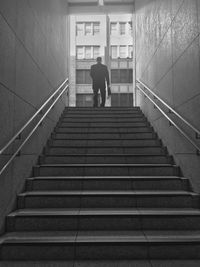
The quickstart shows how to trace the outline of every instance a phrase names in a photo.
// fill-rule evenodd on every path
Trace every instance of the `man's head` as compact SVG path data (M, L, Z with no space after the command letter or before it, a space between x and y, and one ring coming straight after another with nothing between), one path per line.
M101 63L102 62L102 58L101 57L97 57L97 61L96 59L97 63Z

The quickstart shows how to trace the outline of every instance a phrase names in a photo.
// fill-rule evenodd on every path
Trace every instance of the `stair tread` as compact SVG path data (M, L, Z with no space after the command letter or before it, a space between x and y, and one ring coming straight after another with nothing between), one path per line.
M78 148L76 147L81 148L116 148L114 147L121 148L128 148L133 147L138 148L143 147L141 148L152 147L160 147L162 148L159 142L158 142L154 144L150 144L142 146L137 146L129 144L130 145L123 145L122 147L122 144L116 145L116 144L112 146L113 145L108 145L102 144L101 146L89 145L90 144L84 145L86 144L82 145L76 145L72 143L73 144L67 145L56 145L52 144L51 143L50 148L63 148L61 147L65 148L69 148L73 147Z
M81 163L73 164L69 163L71 164L47 164L35 165L35 167L75 167L73 166L80 167L93 167L97 166L102 167L108 166L108 167L112 166L117 167L128 167L132 166L137 167L178 167L177 165L173 164L143 164L145 163L139 164L123 163L124 164L114 163L105 163L101 164L97 163Z
M15 232L8 234L4 236L0 239L0 243L23 243L31 244L38 243L85 243L122 243L120 242L127 243L163 243L177 243L200 242L200 231L190 231L183 233L181 230L180 234L178 231L172 231L170 235L166 235L163 230L163 233L159 235L151 233L151 234L144 233L141 231L95 231L65 232L61 232L57 231L55 232L38 232L37 235L33 232Z
M40 217L47 216L70 216L77 215L81 216L88 215L86 216L100 215L98 216L105 215L120 215L118 216L125 215L137 215L142 216L140 215L147 216L184 216L182 215L191 216L200 216L200 211L199 209L187 208L189 209L183 208L180 209L176 208L153 209L137 208L105 208L107 209L99 208L73 208L67 209L43 208L37 209L20 209L13 212L8 215L8 217L25 216L42 216Z
M75 157L94 157L92 156L97 157L127 157L131 156L142 157L159 157L157 156L166 157L170 157L169 155L165 155L158 153L160 154L150 154L152 155L146 154L129 154L131 153L123 154L117 154L119 153L113 154L111 154L107 153L109 154L104 153L100 154L94 154L90 153L86 154L72 154L68 153L70 154L50 154L52 155L46 154L42 156L49 157L49 156L51 157L55 157L53 156L60 157L66 157L70 156Z
M36 176L32 177L26 179L28 180L31 180L42 179L46 180L51 179L55 180L59 179L63 179L70 180L68 179L77 180L75 179L91 180L95 179L106 180L117 179L115 180L123 179L128 180L132 179L139 180L143 179L152 180L150 179L157 180L168 179L172 180L176 179L180 180L188 180L187 178L178 176Z
M142 138L136 138L128 137L130 138L125 137L127 138L116 137L112 138L114 137L109 138L105 137L107 138L94 138L86 137L79 139L81 138L67 138L55 137L51 139L54 141L88 141L86 140L91 141L117 141L121 142L128 141L145 141L154 140L154 141L158 139L154 137Z
M117 196L124 195L146 195L157 196L161 195L166 196L164 195L176 196L180 195L189 196L198 196L198 194L190 191L167 191L162 190L156 191L150 190L152 191L147 190L133 191L135 190L127 191L129 190L125 191L101 191L93 190L89 191L87 190L67 191L62 190L64 191L59 190L61 191L27 191L23 193L19 194L19 196L31 196L37 195L39 196L44 195L49 196L60 195L64 196L77 195L95 195L93 196L102 195L113 195Z

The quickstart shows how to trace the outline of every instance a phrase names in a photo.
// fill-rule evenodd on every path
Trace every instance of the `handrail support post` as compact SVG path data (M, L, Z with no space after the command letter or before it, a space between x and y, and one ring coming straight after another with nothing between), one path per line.
M200 139L200 135L197 133L195 134L196 138L196 139Z
M22 137L21 133L20 133L15 140L21 140L22 138Z
M21 150L17 153L16 157L20 157L21 155Z

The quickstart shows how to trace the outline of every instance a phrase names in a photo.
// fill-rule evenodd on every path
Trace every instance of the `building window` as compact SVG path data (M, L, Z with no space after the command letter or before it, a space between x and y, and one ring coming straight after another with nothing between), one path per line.
M131 35L133 35L133 31L132 22L128 22L128 31L129 35L133 36Z
M79 107L92 107L93 105L93 94L76 94L76 106Z
M100 23L98 22L94 22L93 25L93 35L98 35L100 32Z
M100 47L98 46L94 46L93 49L93 57L95 60L98 56L99 58L100 52Z
M116 46L111 46L111 57L112 59L116 59L118 57L117 53L118 55L117 51L117 48L119 47Z
M127 69L121 69L120 72L120 83L129 83L130 82L129 79L129 73Z
M111 83L120 83L119 70L117 69L112 69L111 72Z
M98 35L100 32L100 22L77 22L76 25L76 34L77 36L90 35Z
M84 23L77 23L76 26L76 35L79 36L83 36L84 34Z
M111 36L112 35L117 35L117 23L112 22L110 25Z
M129 46L128 47L128 56L129 58L133 58L133 46L131 45Z
M90 75L90 70L88 69L86 70L76 70L76 84L91 84L92 82Z
M92 35L92 23L85 23L85 35Z
M122 58L126 58L127 56L127 46L120 46L119 49L119 57Z
M133 93L113 93L112 95L111 102L111 106L114 107L132 107L133 105Z
M85 59L91 59L92 57L92 47L90 46L86 46L85 49Z
M120 35L125 35L126 31L126 23L121 23L123 22L119 23Z
M76 58L80 60L83 59L96 59L100 54L100 46L77 46L76 51Z
M132 83L133 81L133 70L131 69L112 69L111 72L111 82L114 83Z
M82 46L77 46L76 51L77 59L84 59L84 47Z

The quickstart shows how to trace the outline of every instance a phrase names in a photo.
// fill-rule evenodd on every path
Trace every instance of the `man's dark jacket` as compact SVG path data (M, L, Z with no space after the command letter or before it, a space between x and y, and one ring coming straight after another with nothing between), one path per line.
M105 80L106 80L108 87L110 83L109 79L109 75L108 70L106 65L99 63L96 64L91 66L90 74L92 78L93 82L93 88L101 88L105 87Z

